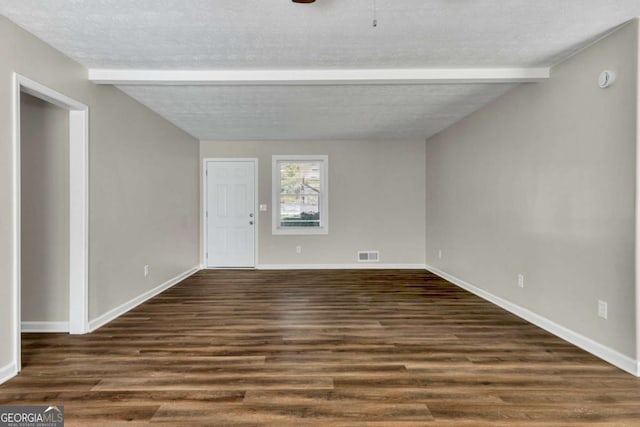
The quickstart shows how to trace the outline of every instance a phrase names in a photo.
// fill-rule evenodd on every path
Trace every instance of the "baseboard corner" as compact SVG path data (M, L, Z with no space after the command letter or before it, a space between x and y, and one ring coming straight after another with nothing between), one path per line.
M17 375L18 371L17 366L15 362L12 362L0 368L0 384L2 384L6 382Z

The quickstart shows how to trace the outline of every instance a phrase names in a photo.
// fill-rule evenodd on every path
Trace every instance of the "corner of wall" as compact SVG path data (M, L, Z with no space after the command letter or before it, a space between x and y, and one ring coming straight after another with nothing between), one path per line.
M633 24L635 26L636 38L636 45L635 49L636 55L636 119L635 123L636 129L636 156L635 165L636 183L635 206L635 300L636 304L635 317L636 347L636 359L638 363L636 375L640 377L640 166L640 71L640 18L635 18Z
M2 384L6 382L17 375L18 371L17 366L15 362L11 362L13 363L8 364L3 367L0 368L0 384Z

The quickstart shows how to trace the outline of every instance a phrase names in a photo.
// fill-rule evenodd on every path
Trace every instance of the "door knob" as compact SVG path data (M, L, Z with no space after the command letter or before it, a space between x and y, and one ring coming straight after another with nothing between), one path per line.
M252 225L254 224L254 221L250 221L249 224Z
M253 218L254 216L253 212L252 214L251 212L249 215L250 218Z

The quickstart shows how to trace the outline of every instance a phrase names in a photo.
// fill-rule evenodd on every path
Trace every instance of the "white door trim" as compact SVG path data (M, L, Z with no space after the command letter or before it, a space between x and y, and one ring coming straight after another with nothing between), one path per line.
M207 191L208 184L207 179L207 163L212 162L253 162L254 168L254 231L254 264L252 268L256 268L258 264L258 249L259 245L258 238L259 221L258 202L259 198L258 177L258 172L259 163L257 158L203 158L202 169L202 210L201 214L202 220L202 265L204 269L215 269L208 266L206 254L208 246L207 231L208 223L206 215L208 206Z
M17 73L13 73L13 184L13 274L12 279L14 318L14 338L15 362L18 372L21 367L21 223L21 166L20 105L21 91L63 108L69 111L70 193L70 237L69 318L69 333L80 334L88 332L88 141L89 137L88 124L88 106Z

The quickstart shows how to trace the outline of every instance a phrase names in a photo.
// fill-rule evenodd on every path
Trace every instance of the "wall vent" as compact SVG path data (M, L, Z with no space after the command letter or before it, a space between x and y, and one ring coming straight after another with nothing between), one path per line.
M357 261L360 262L379 262L380 258L379 253L379 251L358 251L357 256Z

